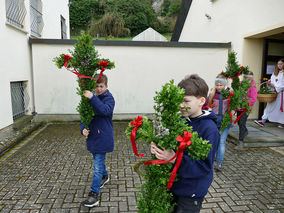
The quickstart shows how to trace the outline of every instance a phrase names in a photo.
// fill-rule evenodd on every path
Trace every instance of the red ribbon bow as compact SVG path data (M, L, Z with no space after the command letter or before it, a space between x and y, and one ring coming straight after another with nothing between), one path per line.
M69 61L70 59L71 61L72 57L70 55L66 54L64 55L63 56L64 62L65 60L64 66L67 68Z
M103 60L99 62L98 65L101 66L101 70L98 81L100 84L101 80L102 75L106 68L105 67L109 65L108 61Z
M133 151L135 155L141 158L145 155L143 154L138 154L138 153L135 141L136 137L136 133L138 129L143 123L143 117L141 116L139 116L135 118L135 121L131 121L130 126L134 128L131 133L131 140Z
M144 165L155 164L163 164L168 163L174 159L177 158L176 161L176 163L173 169L169 180L167 185L167 189L170 189L172 186L176 176L177 171L179 167L184 153L183 151L186 147L191 145L192 142L191 141L192 133L185 131L184 132L184 137L183 137L179 135L176 139L176 140L180 142L180 144L176 153L171 159L166 161L160 160L154 160L145 162Z

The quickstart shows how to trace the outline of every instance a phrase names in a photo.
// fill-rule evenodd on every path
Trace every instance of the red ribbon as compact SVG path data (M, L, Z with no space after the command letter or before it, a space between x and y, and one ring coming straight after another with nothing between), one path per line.
M234 79L238 77L239 77L242 72L242 69L236 76L232 77L225 77L226 79L229 78Z
M213 104L202 107L205 108L210 108L218 103L213 103Z
M100 83L101 82L101 78L104 71L105 71L105 67L109 65L108 61L103 60L99 62L98 65L101 66L101 70L98 81Z
M82 78L94 79L95 80L96 78L91 77L80 74L76 69L72 70L71 71L68 67L68 65L69 61L73 58L69 55L65 54L66 55L63 55L64 62L65 60L64 66L67 70L77 75L79 78L82 84L85 86L85 85L81 79Z
M234 123L235 124L239 121L240 117L247 111L247 108L245 108L242 112L237 118Z
M281 102L280 111L283 112L283 90L281 93Z
M176 140L180 142L180 144L176 153L171 159L166 161L160 160L153 160L145 162L144 165L157 164L163 164L168 163L174 159L177 158L176 161L176 163L173 169L169 180L167 185L167 189L170 189L172 186L176 176L177 170L178 170L181 163L184 152L183 151L186 147L191 145L192 142L191 141L192 133L185 131L184 132L184 137L183 137L179 135L176 139Z
M131 133L131 140L133 151L135 155L141 158L145 155L143 154L138 154L136 145L135 141L136 137L136 133L140 125L141 126L143 123L143 117L141 116L139 116L135 118L135 121L131 121L130 126L134 128Z
M231 118L230 122L232 123L232 114L230 109L230 105L229 105L231 101L231 97L233 97L233 92L230 92L229 95L228 105L228 109L230 116L230 120ZM235 125L239 120L242 115L247 111L247 108L245 108L242 112L236 119L234 122Z

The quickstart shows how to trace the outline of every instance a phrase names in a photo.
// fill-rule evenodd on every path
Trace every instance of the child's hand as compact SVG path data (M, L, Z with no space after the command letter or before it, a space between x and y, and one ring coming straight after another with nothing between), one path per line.
M155 155L157 159L167 161L173 158L175 154L176 153L172 150L168 151L168 150L158 148L154 142L152 142L151 145L151 153ZM176 158L169 162L174 163L176 159Z
M83 135L87 138L89 134L90 131L86 129L83 129L82 134L83 132Z
M272 87L274 87L274 85L275 84L271 83L271 80L268 80L267 83L268 84Z
M83 94L86 98L91 99L93 97L93 93L91 91L87 90L86 89L83 93Z

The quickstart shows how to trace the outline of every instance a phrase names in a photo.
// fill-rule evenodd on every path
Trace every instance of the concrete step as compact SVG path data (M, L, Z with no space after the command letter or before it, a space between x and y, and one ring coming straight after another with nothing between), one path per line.
M273 147L284 146L284 129L277 128L278 124L274 123L270 123L266 122L265 127L260 127L251 120L247 122L248 135L244 140L244 146L247 147ZM230 130L227 140L235 144L238 144L239 138L239 128L237 124Z

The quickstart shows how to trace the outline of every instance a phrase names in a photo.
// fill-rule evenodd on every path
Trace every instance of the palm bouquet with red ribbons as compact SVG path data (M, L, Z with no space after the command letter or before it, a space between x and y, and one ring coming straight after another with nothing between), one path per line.
M251 106L249 104L247 96L248 92L248 90L251 86L251 83L246 79L242 79L244 80L240 81L240 77L249 73L249 69L248 66L244 67L239 65L236 58L236 53L232 51L233 52L229 52L228 57L227 65L226 67L226 71L220 73L227 79L232 79L232 87L233 91L229 91L225 89L222 90L222 96L229 99L228 104L228 109L226 113L224 115L222 123L221 130L222 132L229 124L233 123L237 123L240 118L242 114L240 114L233 122L233 118L232 111L235 111L240 108L245 110L241 113L247 113L251 110Z
M139 152L136 145L137 141L149 144L153 141L160 147L170 150L176 150L175 158L177 159L173 169L173 164L169 163L172 159L168 161L157 160L153 154L151 159L146 161L142 161L144 165L144 176L145 182L141 187L138 205L139 212L151 212L164 213L172 212L174 207L172 204L173 198L169 190L172 186L173 182L178 178L176 175L183 155L185 154L196 160L205 159L208 155L212 145L207 143L209 142L198 137L198 132L192 132L192 128L186 124L186 120L181 117L180 109L180 105L183 101L184 97L184 90L175 85L173 80L165 84L160 92L156 92L156 96L154 97L155 105L154 104L155 114L154 119L150 120L146 117L138 116L127 125L126 134L130 139L132 144L134 154L142 159L145 155Z
M110 69L114 68L114 62L112 62L108 59L100 59L97 51L96 51L92 41L92 37L87 33L82 33L82 35L78 38L78 42L74 44L74 51L69 50L70 54L61 54L53 59L58 68L64 68L69 71L73 73L78 77L77 81L78 83L77 94L81 96L81 100L76 110L80 113L81 122L84 123L85 127L88 128L89 124L93 118L94 114L94 111L87 98L83 96L84 90L94 91L98 80L99 83L102 75L102 74L106 69ZM98 70L101 74L97 75Z

